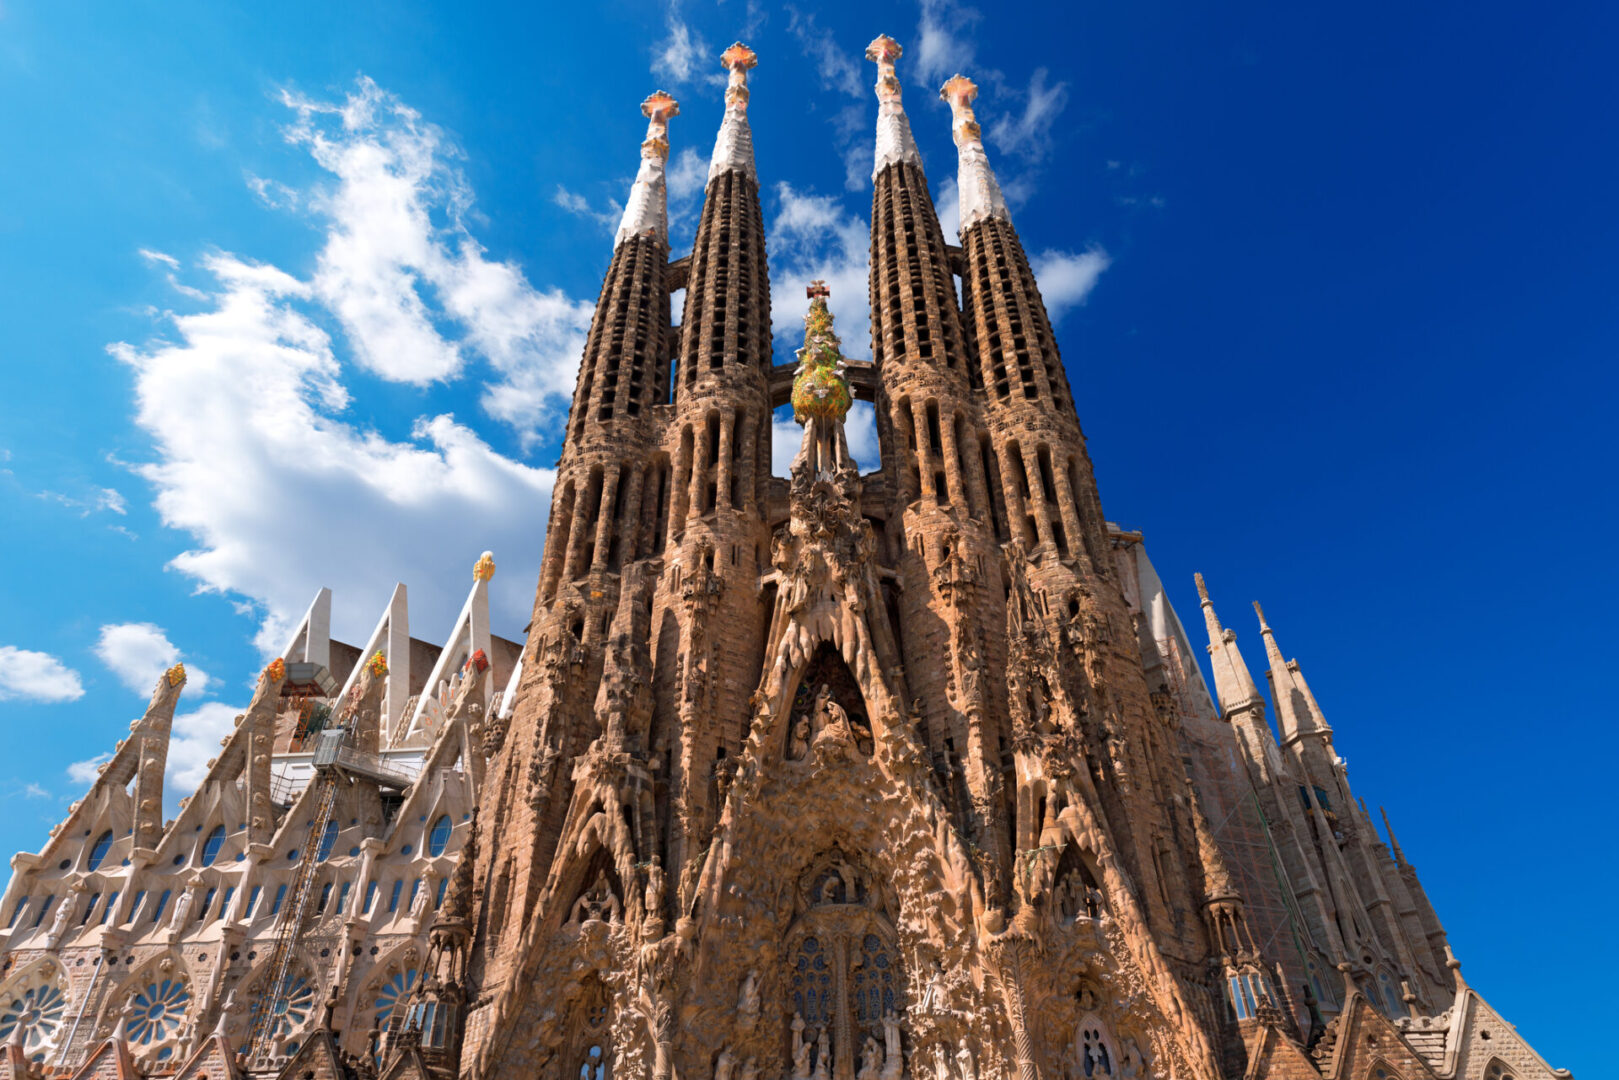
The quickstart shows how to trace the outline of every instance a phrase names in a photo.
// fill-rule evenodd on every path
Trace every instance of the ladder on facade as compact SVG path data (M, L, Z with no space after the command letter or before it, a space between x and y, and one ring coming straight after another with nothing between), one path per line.
M382 788L404 790L414 783L415 777L377 756L350 745L351 732L342 728L322 730L314 735L313 766L316 774L309 783L317 788L315 812L300 850L289 902L283 909L268 967L269 977L260 988L253 1006L248 1043L249 1069L273 1068L277 1063L275 1039L280 1017L286 1012L293 987L288 985L296 945L301 935L319 871L322 842L333 815L339 787L346 778L367 779Z
M248 1043L250 1068L258 1069L273 1066L275 1056L275 1039L279 1016L286 1011L291 989L287 982L296 945L317 874L319 849L335 806L340 774L336 768L319 769L315 782L320 785L316 810L300 852L291 892L291 902L283 910L268 968L269 977L260 990L253 1007Z

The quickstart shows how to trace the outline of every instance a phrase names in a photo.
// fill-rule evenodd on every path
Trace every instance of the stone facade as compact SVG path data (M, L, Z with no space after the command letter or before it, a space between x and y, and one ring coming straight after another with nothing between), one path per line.
M798 364L772 363L768 263L748 110L753 52L739 43L721 57L729 79L693 254L670 261L664 172L676 103L660 91L644 103L649 128L580 368L527 639L520 647L489 634L485 593L494 561L479 560L467 605L442 650L409 637L402 586L363 648L331 642L325 592L259 686L200 789L164 822L162 774L183 669L168 674L97 780L38 855L19 855L0 910L0 1075L42 1075L512 1080L1046 1080L1246 1077L1489 1080L1559 1076L1465 984L1414 868L1353 795L1320 706L1260 615L1280 738L1240 653L1203 590L1214 694L1137 535L1105 521L1065 367L1025 252L985 152L966 78L947 82L963 204L959 247L943 237L900 94L898 43L879 37L870 292L872 362L845 361L822 287L811 287ZM882 465L863 477L849 457L842 423L852 397L875 402ZM770 475L771 412L790 401L805 433L789 477Z

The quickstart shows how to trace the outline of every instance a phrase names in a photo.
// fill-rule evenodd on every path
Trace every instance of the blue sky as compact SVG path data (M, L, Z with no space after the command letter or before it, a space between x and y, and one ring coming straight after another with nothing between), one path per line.
M338 636L364 635L398 579L410 584L414 632L437 639L449 628L479 551L494 549L496 631L519 637L535 580L560 422L644 125L638 102L661 85L683 104L671 131L674 247L687 248L720 109L717 52L739 36L759 50L752 106L783 360L802 316L802 280L825 275L849 351L866 353L864 311L873 71L860 54L879 31L900 39L906 100L941 211L950 217L954 155L938 83L959 68L980 82L979 118L1053 309L1110 517L1140 530L1184 617L1196 628L1191 572L1201 569L1252 665L1262 656L1248 601L1257 598L1327 710L1358 793L1388 812L1448 926L1466 975L1556 1064L1595 1075L1613 939L1605 917L1615 885L1605 737L1614 717L1606 619L1619 595L1612 558L1616 312L1610 254L1619 247L1611 53L1619 18L1606 4L1063 5L1047 12L936 2L811 8L748 3L649 5L278 4L251 14L204 4L5 3L0 19L0 351L0 624L0 849L34 849L84 785L82 763L112 748L163 666L182 656L194 673L180 721L173 773L193 776L246 696L248 681L320 584L333 587Z

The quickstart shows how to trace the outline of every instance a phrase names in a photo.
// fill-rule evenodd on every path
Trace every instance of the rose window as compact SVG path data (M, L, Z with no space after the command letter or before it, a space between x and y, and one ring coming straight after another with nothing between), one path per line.
M164 979L136 992L131 999L125 1033L130 1043L138 1047L145 1048L167 1041L177 1034L185 1018L192 997L185 983L176 979ZM165 1048L159 1055L160 1060L172 1054L172 1048Z
M386 1032L391 1014L416 981L418 973L414 967L393 974L379 989L375 1001L375 1027L381 1031Z
M313 1010L314 998L314 986L301 974L287 981L283 993L276 995L272 1006L268 1029L271 1038L279 1040L290 1036L307 1022ZM288 1054L296 1052L297 1047L294 1043L285 1049Z
M66 1008L66 1000L61 990L52 985L41 985L7 996L0 1008L0 1044L7 1042L19 1027L25 1032L24 1043L25 1052L41 1051L36 1060L43 1060L43 1050L53 1043L60 1029Z

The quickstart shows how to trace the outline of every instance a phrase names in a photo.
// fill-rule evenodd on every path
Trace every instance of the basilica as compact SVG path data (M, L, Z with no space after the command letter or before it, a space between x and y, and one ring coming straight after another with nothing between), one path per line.
M525 641L504 640L489 628L490 553L472 566L466 603L440 645L415 636L402 584L360 646L332 638L331 592L317 595L193 792L167 802L163 775L184 668L168 671L89 787L36 853L17 854L0 907L0 1080L869 1080L1540 1080L1560 1076L1467 981L1408 853L1350 786L1338 736L1368 752L1371 735L1346 716L1337 732L1256 604L1247 657L1201 577L1198 646L1170 605L1140 534L1106 519L1081 426L1084 359L1067 366L981 136L972 81L949 79L960 236L944 236L901 96L899 43L879 36L865 53L876 73L869 293L870 362L845 358L823 283L803 296L803 346L784 364L773 358L770 274L748 107L755 52L737 43L720 57L728 78L693 250L670 251L665 172L677 102L658 91L641 105L648 127L578 372ZM881 466L862 474L850 456L844 421L855 400L874 404ZM804 434L787 476L771 475L772 413L789 404Z

